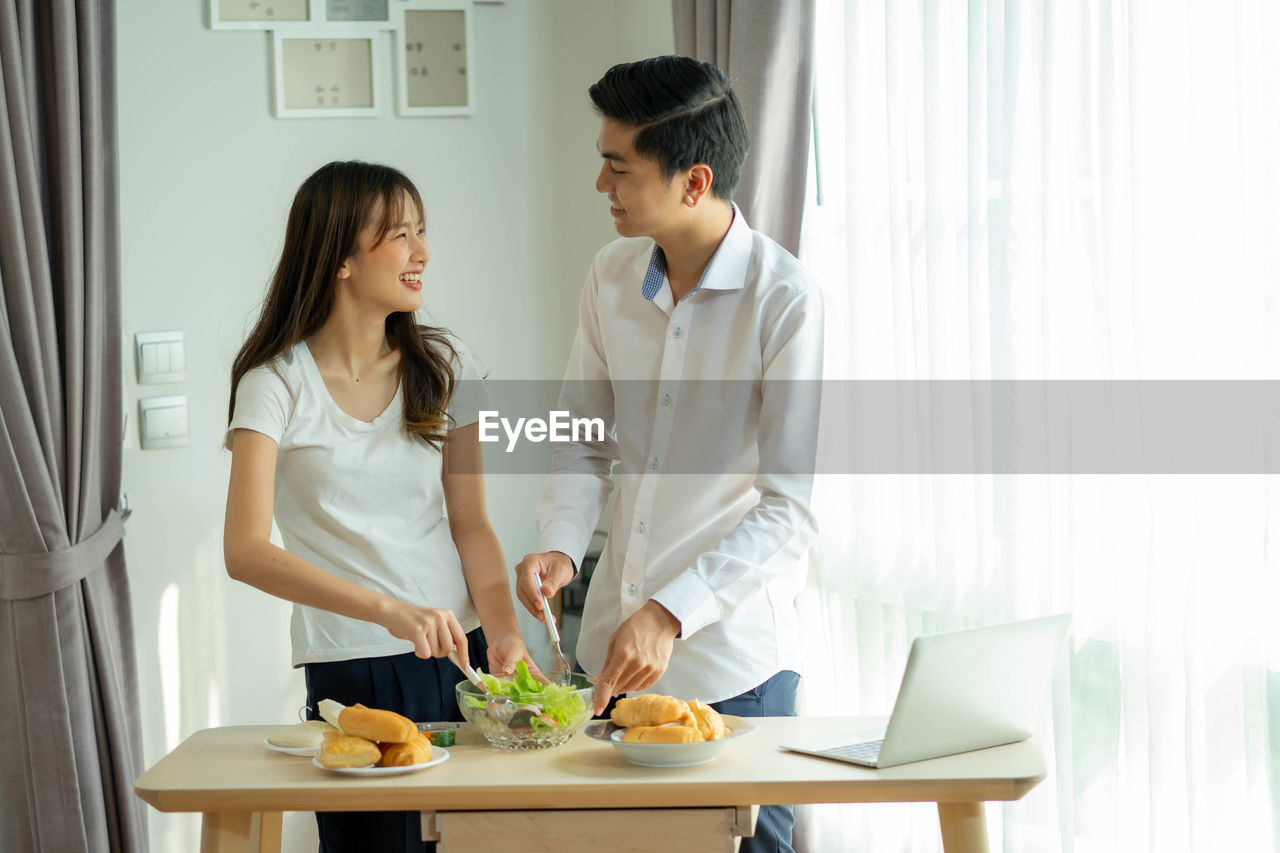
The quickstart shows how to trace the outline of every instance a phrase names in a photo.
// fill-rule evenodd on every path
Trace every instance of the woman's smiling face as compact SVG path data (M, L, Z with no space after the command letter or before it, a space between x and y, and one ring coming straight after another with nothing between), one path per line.
M386 309L387 313L398 311L416 311L422 304L422 273L429 258L429 249L425 237L425 225L422 214L408 192L403 195L398 215L391 217L391 224L383 232L382 217L377 210L360 234L358 251L343 263L338 275L339 283L348 287L350 293L358 302Z

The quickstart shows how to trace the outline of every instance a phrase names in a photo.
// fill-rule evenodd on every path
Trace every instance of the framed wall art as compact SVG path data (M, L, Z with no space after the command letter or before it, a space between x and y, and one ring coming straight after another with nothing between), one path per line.
M330 27L324 30L296 31L276 31L273 35L274 95L275 114L278 118L363 117L375 116L381 113L380 93L384 88L382 78L386 61L382 33L362 30L348 31Z
M475 110L474 77L471 61L474 56L471 21L471 3L464 0L397 0L393 11L397 114L401 116L460 116L473 114Z
M385 29L390 23L390 8L392 0L322 0L325 23L361 24L381 25Z
M319 14L319 5L326 0L208 0L209 28L216 30L232 29L267 30L306 28L312 26Z

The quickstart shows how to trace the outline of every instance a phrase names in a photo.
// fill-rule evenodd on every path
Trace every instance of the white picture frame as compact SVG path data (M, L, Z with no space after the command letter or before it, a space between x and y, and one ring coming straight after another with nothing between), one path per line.
M470 116L476 111L475 76L472 65L475 55L471 0L397 0L393 16L396 113L403 117Z
M320 21L327 24L339 24L345 27L359 27L364 26L384 30L392 27L393 8L398 0L313 0L319 7Z
M386 30L391 28L394 15L394 6L404 0L207 0L209 28L215 30L302 30L335 23L346 29L366 28L373 30Z
M327 0L208 0L208 25L211 30L298 30L313 27L320 19L321 7Z
M274 75L274 113L277 118L318 118L375 117L382 114L382 93L385 87L385 37L382 32L361 28L348 29L331 26L324 29L275 31L272 38Z

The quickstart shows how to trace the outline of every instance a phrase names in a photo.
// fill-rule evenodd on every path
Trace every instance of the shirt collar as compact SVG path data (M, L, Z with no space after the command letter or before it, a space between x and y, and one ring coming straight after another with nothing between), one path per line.
M733 218L728 231L708 263L698 284L685 298L691 296L704 288L712 290L735 290L744 287L750 259L752 243L751 231L736 203L731 203ZM648 301L653 301L662 287L666 271L665 255L660 246L655 243L649 256L642 280L642 296ZM641 264L644 258L641 254Z

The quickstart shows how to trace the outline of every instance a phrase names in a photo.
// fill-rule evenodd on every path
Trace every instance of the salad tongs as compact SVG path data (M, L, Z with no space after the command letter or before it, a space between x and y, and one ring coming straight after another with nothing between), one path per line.
M486 700L486 711L489 717L496 722L504 725L510 722L516 711L516 706L510 699L494 695L486 683L469 664L462 664L455 651L451 651L448 655L449 660L461 669L468 679L482 692Z

